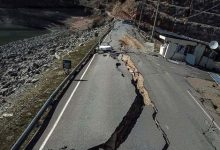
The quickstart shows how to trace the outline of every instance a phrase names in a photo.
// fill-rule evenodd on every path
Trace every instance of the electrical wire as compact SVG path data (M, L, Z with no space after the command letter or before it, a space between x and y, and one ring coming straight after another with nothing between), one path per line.
M220 3L218 3L218 4L212 7L207 9L195 14L188 17L181 18L184 19L188 19L199 15L203 13L213 9L219 6L220 6Z
M199 15L203 13L213 9L219 6L220 6L220 3L219 0L213 0L212 3L217 2L219 2L218 4L212 7L201 11L193 15L187 17L179 18L181 20L185 20ZM151 2L155 2L157 1L147 0ZM177 17L175 15L171 17ZM155 7L154 9L156 9Z

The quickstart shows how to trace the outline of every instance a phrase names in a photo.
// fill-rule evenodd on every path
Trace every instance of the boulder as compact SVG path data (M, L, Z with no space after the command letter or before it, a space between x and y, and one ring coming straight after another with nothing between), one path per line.
M4 97L0 96L0 104L2 104L6 103L6 101Z
M11 88L4 88L0 90L0 95L4 96L8 96L12 94L14 91L13 87L9 87Z
M34 62L33 64L33 68L36 69L40 67L40 66L39 62Z
M2 114L1 118L4 117L8 118L6 117L12 117L13 115L13 113L6 113Z
M2 86L3 90L5 88L9 88L9 86L10 86L14 83L10 81L6 83Z
M8 71L8 75L13 76L17 76L18 75L17 71L13 70L9 70L11 71Z
M52 49L49 51L50 55L54 55L56 51L55 49Z
M39 79L35 79L35 78L31 80L30 79L30 83L37 83L35 82L39 81Z
M0 95L5 96L8 90L8 88L4 88L0 90Z
M10 53L12 54L9 54L7 58L9 59L12 58L16 58L17 55L14 53Z

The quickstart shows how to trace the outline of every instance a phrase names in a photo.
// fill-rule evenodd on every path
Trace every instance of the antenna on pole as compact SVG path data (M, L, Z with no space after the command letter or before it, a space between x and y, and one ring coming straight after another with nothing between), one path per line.
M210 49L214 50L218 48L219 46L218 42L216 41L211 41L209 44Z

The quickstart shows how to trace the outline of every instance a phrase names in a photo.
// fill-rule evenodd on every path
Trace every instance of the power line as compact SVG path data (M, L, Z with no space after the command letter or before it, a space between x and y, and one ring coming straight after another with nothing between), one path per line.
M208 11L217 7L220 5L220 3L218 3L218 4L208 9L202 11L198 13L185 18L183 19L186 19L194 17Z
M215 8L219 6L220 4L220 3L218 3L218 4L212 7L202 11L193 15L186 17L179 18L179 19L183 19L192 18L193 17L201 14ZM194 0L192 0L189 7L186 7L190 9L190 6L192 9L193 5L192 7L193 3L192 1ZM210 3L218 2L220 1L218 0L214 0ZM146 1L155 2L155 0L154 0L148 0ZM178 17L176 15L172 15L174 16L170 16L173 17ZM161 4L166 4L163 2L161 2ZM175 7L178 5L173 5ZM157 9L155 7L152 8ZM209 2L208 4L210 4Z

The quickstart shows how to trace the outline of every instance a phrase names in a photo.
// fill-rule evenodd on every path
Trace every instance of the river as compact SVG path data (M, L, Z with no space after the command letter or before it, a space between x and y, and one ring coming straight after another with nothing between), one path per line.
M0 24L0 45L3 45L13 41L20 40L27 38L28 38L44 34L49 32L48 30L42 29L38 29L22 26L18 25L6 24Z

